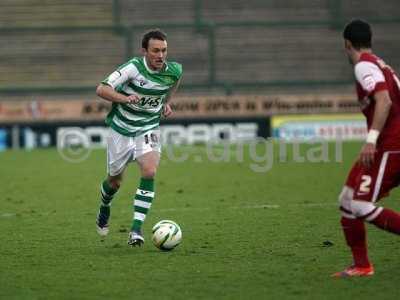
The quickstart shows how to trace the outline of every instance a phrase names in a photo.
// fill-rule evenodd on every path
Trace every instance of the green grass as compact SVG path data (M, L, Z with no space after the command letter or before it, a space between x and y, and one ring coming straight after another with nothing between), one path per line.
M396 299L400 265L398 254L400 242L396 236L368 227L370 254L376 267L376 275L371 278L359 278L340 280L330 278L330 274L350 264L350 254L345 245L339 223L339 215L336 204L338 194L361 144L349 143L344 145L344 162L297 163L290 157L284 162L278 162L277 153L270 172L258 173L251 171L247 147L244 162L236 162L233 153L229 158L230 162L211 162L205 159L205 148L200 146L175 149L179 153L189 153L188 161L179 163L163 158L157 177L155 202L144 226L147 242L143 248L128 248L126 241L132 215L132 196L137 186L139 174L135 165L130 165L122 188L113 203L110 235L103 241L96 235L94 222L99 200L99 186L106 173L104 150L94 150L86 161L74 164L62 160L56 150L14 151L0 153L1 204L0 209L0 299L352 299ZM181 225L183 232L183 243L172 252L160 252L150 243L151 226L161 219L172 219ZM386 202L394 209L400 209L396 190ZM333 246L324 246L325 241L333 242Z

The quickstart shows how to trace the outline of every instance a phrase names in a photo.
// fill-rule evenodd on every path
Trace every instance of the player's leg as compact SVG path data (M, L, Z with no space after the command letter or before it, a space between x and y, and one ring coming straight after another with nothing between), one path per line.
M379 228L392 233L399 234L400 234L400 214L394 211L387 208L383 208L382 212L373 220L370 222Z
M99 235L104 236L108 234L109 230L109 221L111 209L111 203L120 186L122 181L122 177L123 173L114 176L108 175L106 179L102 182L100 190L101 197L100 198L100 205L96 220L97 228Z
M382 170L383 176L378 176L374 189L375 198L374 196L373 201L374 202L378 201L380 198L388 195L390 190L399 185L400 181L400 152L384 152L382 160ZM387 208L381 208L375 215L367 217L367 221L381 229L396 234L400 234L400 214L394 211Z
M350 249L352 253L353 258L354 266L361 267L368 267L371 265L368 258L366 231L364 221L353 214L352 208L352 204L354 193L354 189L348 186L344 186L342 191L339 197L341 214L341 225L345 238L346 242Z
M145 241L142 234L142 226L149 211L151 207L154 197L155 193L154 186L154 177L156 173L160 158L160 153L155 151L145 154L137 159L138 164L140 168L141 176L140 182L133 201L134 207L134 215L131 228L131 232L130 237L128 243L132 245L141 244Z
M348 184L347 191L345 188L340 197L342 216L342 227L348 244L353 254L354 261L354 265L342 272L334 274L336 276L367 276L373 274L373 268L368 259L367 252L367 246L365 230L363 222L368 222L388 231L400 234L400 215L390 210L375 206L375 202L380 198L387 195L392 188L398 185L398 172L400 165L400 155L391 155L387 152L385 153L377 153L374 164L370 169L357 165L353 167L346 184Z
M345 238L347 244L351 251L353 259L353 265L341 272L335 273L332 275L336 277L353 276L358 276L373 275L373 268L369 261L367 247L366 231L364 221L353 214L352 205L355 191L359 183L363 169L360 165L356 163L353 166L347 178L346 183L339 196L339 200L341 215L341 225Z
M97 228L97 232L102 236L107 235L109 231L109 220L112 200L119 189L121 184L124 170L128 162L132 159L133 147L132 138L123 136L114 130L110 130L110 133L107 139L107 171L108 175L106 179L102 182L100 190L101 194L100 201L100 205L96 220Z
M400 161L400 152L390 152L378 153L375 161L376 161L370 170L364 170L363 174L355 192L352 203L352 211L354 215L382 229L396 234L400 234L400 214L389 209L375 206L376 202L389 194L390 190L399 185Z
M128 244L134 246L143 244L144 240L142 232L142 226L151 207L155 195L154 184L154 178L156 174L160 159L160 155L161 147L159 143L159 132L151 132L137 139L136 158L140 170L141 176L140 181L133 200L134 214L130 233L129 235Z

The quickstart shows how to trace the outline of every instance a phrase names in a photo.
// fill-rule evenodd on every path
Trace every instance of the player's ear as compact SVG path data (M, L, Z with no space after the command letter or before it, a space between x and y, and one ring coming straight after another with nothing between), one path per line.
M143 55L146 55L147 51L147 49L145 48L141 48L141 51Z
M351 41L350 41L346 39L344 41L344 45L346 50L351 50L352 46L352 45Z

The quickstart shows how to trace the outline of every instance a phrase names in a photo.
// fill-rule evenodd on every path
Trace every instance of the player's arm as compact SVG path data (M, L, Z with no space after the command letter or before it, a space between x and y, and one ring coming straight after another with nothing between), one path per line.
M171 89L169 93L167 95L164 101L163 113L164 117L167 117L171 115L172 113L172 109L169 103L172 98L177 91L179 87L181 80L181 78L180 78Z
M181 80L181 78L180 78L171 89L167 96L166 97L164 101L164 103L168 103L170 100L174 95L177 91L179 87Z
M101 83L97 86L96 93L98 96L108 101L119 103L136 103L139 101L139 97L136 95L131 95L127 96L123 94L116 91L116 87L127 82L129 80L137 73L136 67L132 64L128 64L115 71L111 74Z
M359 159L362 164L368 167L373 163L374 157L376 150L376 143L379 136L383 129L389 114L391 105L392 103L389 94L387 90L383 90L375 93L374 97L375 101L375 108L372 125L368 133L366 143L361 150Z
M377 92L376 92L374 96L375 102L375 109L373 119L370 130L375 130L380 133L383 129L389 114L392 103L388 90L382 90Z
M362 164L368 167L373 163L374 157L376 150L376 145L378 138L384 127L389 114L392 102L390 98L384 76L379 68L375 64L364 62L357 65L355 71L357 79L362 86L364 90L368 92L370 96L373 96L375 103L374 113L372 123L368 133L366 142L360 153L359 160Z
M125 103L127 104L132 103L136 103L140 100L138 96L136 95L131 95L127 96L118 92L114 90L114 88L109 85L104 83L100 83L97 87L96 92L97 95L102 98L108 101L119 103Z

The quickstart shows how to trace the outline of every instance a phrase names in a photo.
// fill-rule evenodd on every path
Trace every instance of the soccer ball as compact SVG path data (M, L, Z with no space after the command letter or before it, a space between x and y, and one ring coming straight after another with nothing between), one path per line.
M161 250L165 251L169 251L173 249L181 243L182 237L182 233L181 229L178 224L172 221L168 220L163 220L154 225L152 229L152 240L154 245Z

